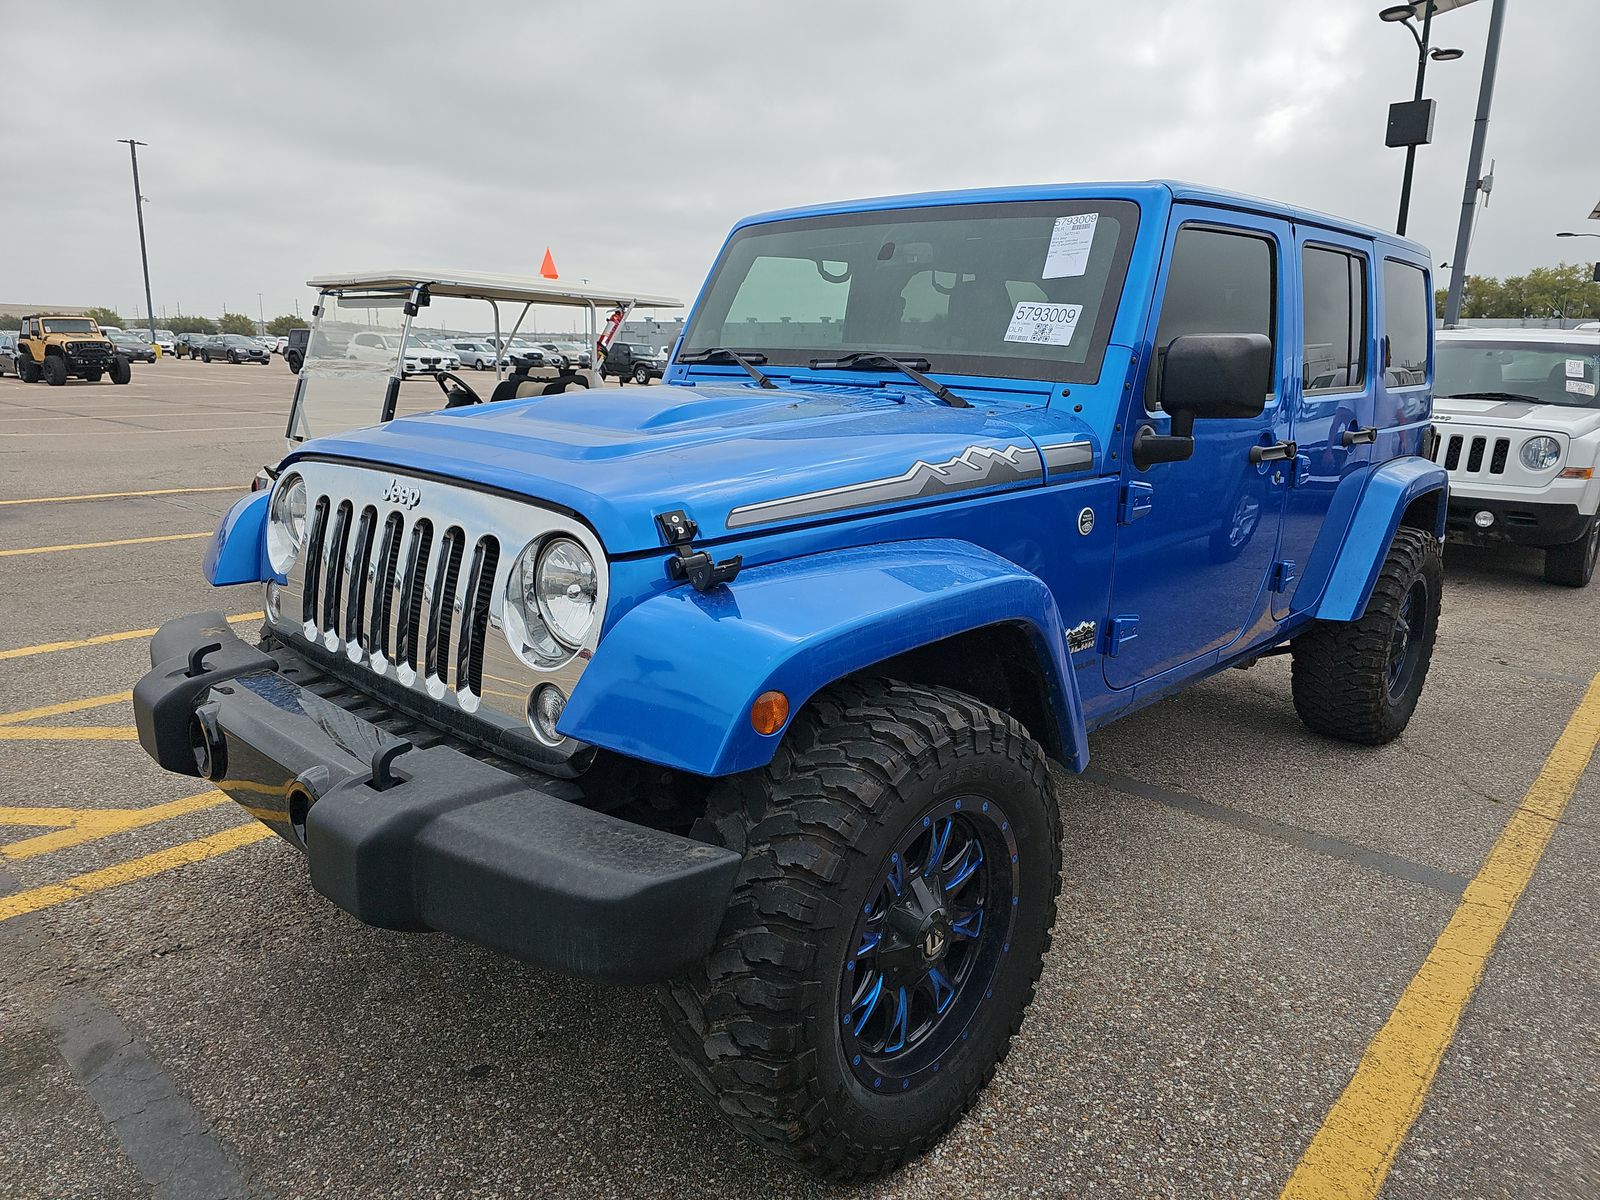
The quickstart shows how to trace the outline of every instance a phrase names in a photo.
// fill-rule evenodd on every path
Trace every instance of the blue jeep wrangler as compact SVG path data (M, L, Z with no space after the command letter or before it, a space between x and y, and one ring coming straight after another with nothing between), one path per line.
M753 217L733 229L695 305L662 387L473 403L301 444L221 523L206 560L213 584L264 581L266 622L258 644L240 640L218 612L180 618L161 628L134 696L141 743L166 770L210 778L307 857L312 887L352 915L386 929L446 931L538 965L618 983L653 983L675 1055L743 1134L836 1179L882 1171L931 1146L975 1100L1018 1030L1049 947L1060 880L1062 823L1049 763L1084 770L1090 731L1223 669L1291 653L1293 706L1318 734L1378 745L1404 730L1424 684L1438 622L1447 474L1430 460L1432 290L1424 247L1312 212L1188 185L1159 183L1016 188L859 201Z

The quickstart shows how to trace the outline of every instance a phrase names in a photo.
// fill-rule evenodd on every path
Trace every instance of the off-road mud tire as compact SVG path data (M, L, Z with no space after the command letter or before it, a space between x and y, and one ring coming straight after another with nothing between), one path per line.
M65 359L57 355L48 355L42 365L44 379L49 386L58 387L66 384L68 377L68 369Z
M1292 641L1292 696L1297 713L1308 729L1340 740L1369 745L1384 744L1399 736L1409 723L1423 689L1438 628L1443 572L1439 543L1429 532L1404 526L1397 531L1362 618L1351 622L1317 622ZM1420 607L1415 611L1423 626L1406 637L1405 650L1409 654L1415 641L1416 656L1402 682L1392 688L1389 671L1400 652L1396 648L1396 629L1413 588L1422 588Z
M742 852L744 859L717 943L705 963L657 989L657 999L674 1056L729 1123L746 1137L826 1178L841 1180L880 1174L929 1149L952 1127L988 1083L1021 1025L1049 945L1060 881L1060 817L1044 753L1016 720L960 692L883 680L838 684L821 694L797 717L769 767L732 777L713 790L700 834ZM844 1055L838 1008L841 976L862 904L891 849L932 805L957 797L991 797L1011 821L1019 849L1013 926L989 987L960 1039L915 1089L875 1092L856 1075Z
M126 357L116 356L110 368L110 375L113 385L126 385L131 381L132 375L131 363Z
M19 378L25 383L38 383L42 377L40 366L24 351L20 351L17 361Z

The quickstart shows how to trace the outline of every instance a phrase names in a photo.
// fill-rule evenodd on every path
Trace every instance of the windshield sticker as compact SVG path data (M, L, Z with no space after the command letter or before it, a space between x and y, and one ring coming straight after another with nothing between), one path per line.
M1597 390L1596 384L1570 378L1566 383L1566 391L1572 393L1592 398L1596 396Z
M1017 303L1012 319L1004 336L1004 341L1065 346L1070 344L1082 310L1081 304L1043 304L1031 302Z
M1568 379L1582 379L1585 374L1585 359L1567 358L1565 364L1565 372Z
M1081 276L1085 274L1088 258L1092 247L1098 216L1098 212L1059 217L1055 223L1041 277L1045 279Z

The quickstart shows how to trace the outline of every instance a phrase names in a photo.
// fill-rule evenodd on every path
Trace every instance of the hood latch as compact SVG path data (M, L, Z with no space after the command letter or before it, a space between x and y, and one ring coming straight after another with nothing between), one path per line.
M663 541L676 552L667 564L669 577L677 581L687 580L698 592L705 593L736 578L742 566L742 554L716 563L710 554L703 550L693 550L692 541L698 532L698 524L682 510L674 510L656 515L655 520Z

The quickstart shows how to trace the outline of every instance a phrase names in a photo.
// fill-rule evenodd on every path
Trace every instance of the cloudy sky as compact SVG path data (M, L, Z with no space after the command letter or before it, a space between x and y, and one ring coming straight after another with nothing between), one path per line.
M201 312L291 312L311 273L403 263L533 273L548 243L563 275L692 297L729 224L748 212L845 197L1012 183L1175 176L1267 195L1386 226L1393 222L1404 152L1382 146L1387 103L1410 96L1416 47L1403 30L1377 21L1378 0L1029 0L866 0L505 3L277 3L251 13L234 5L73 3L50 6L50 20L7 22L0 88L8 130L29 132L0 165L0 302L107 304L130 316L142 300L128 156L118 137L148 142L140 157L156 312ZM1508 15L1488 153L1498 160L1493 197L1473 243L1472 270L1499 276L1582 254L1554 231L1579 227L1600 196L1600 1L1519 0ZM1465 59L1431 65L1428 92L1440 102L1434 144L1420 152L1411 231L1445 260L1453 248L1490 1L1436 18L1434 44L1461 46Z

